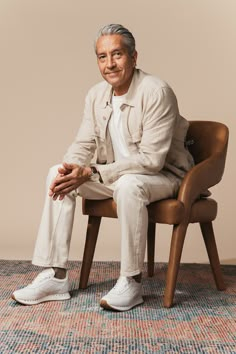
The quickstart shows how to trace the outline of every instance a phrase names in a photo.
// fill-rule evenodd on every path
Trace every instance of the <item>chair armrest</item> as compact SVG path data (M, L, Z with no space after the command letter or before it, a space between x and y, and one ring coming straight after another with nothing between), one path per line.
M190 211L191 207L194 202L200 195L202 193L209 188L217 184L221 180L224 168L224 161L225 159L222 153L219 152L210 157L194 166L185 176L181 184L178 195L177 199L183 203L188 211Z

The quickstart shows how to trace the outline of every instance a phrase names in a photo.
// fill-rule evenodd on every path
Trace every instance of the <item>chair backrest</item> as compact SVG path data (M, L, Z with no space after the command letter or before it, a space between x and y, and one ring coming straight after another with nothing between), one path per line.
M227 149L229 133L227 126L221 123L212 121L189 121L190 124L187 135L187 140L192 140L193 144L189 146L189 150L197 164L206 159L213 156L217 162L217 168L216 179L215 184L219 182L222 176L224 171Z

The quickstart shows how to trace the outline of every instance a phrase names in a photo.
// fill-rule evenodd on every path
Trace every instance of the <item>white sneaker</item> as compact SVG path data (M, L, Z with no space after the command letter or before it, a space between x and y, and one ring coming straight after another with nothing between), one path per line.
M131 277L120 276L116 284L110 291L109 293L102 298L99 305L105 309L122 311L126 311L144 302L142 296L142 284L137 282Z
M43 271L35 278L33 282L24 288L17 290L12 294L12 298L18 302L22 304L29 305L35 305L46 301L65 300L70 299L70 295L68 291L69 290L68 273L65 279L59 279L55 278L55 273L54 269L50 268Z

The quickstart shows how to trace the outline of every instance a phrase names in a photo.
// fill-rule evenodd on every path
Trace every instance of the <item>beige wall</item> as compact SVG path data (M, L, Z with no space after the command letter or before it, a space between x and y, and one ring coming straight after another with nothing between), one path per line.
M230 143L225 174L222 183L213 189L214 195L219 203L218 218L214 224L221 262L236 264L235 209L233 204L235 192L233 186L236 180L235 168L236 134L235 120L236 116L235 82L236 76L236 2L232 0L121 0L114 2L103 0L98 1L92 0L0 0L0 55L1 183L1 205L0 258L13 259L31 259L32 252L44 198L44 182L49 166L60 161L67 147L72 140L80 123L85 94L90 87L100 79L93 50L93 38L98 28L107 23L116 22L126 25L135 35L139 54L138 66L144 70L157 75L169 82L177 94L181 113L189 119L214 120L225 122L230 127ZM117 220L103 220L96 253L96 260L119 260L119 228ZM186 262L206 262L207 258L198 226L190 226L182 260ZM81 215L80 199L78 205L71 249L71 259L81 259L86 227L86 217ZM159 226L158 231L157 246L156 251L158 260L167 261L171 230L170 226Z

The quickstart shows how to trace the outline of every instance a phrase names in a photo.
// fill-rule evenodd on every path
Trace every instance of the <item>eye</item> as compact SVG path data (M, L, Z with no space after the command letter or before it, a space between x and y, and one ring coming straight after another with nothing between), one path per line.
M120 54L122 53L118 51L114 53L114 57L116 58L120 58L122 54Z
M104 61L106 56L103 54L99 55L98 56L98 60L100 61Z

